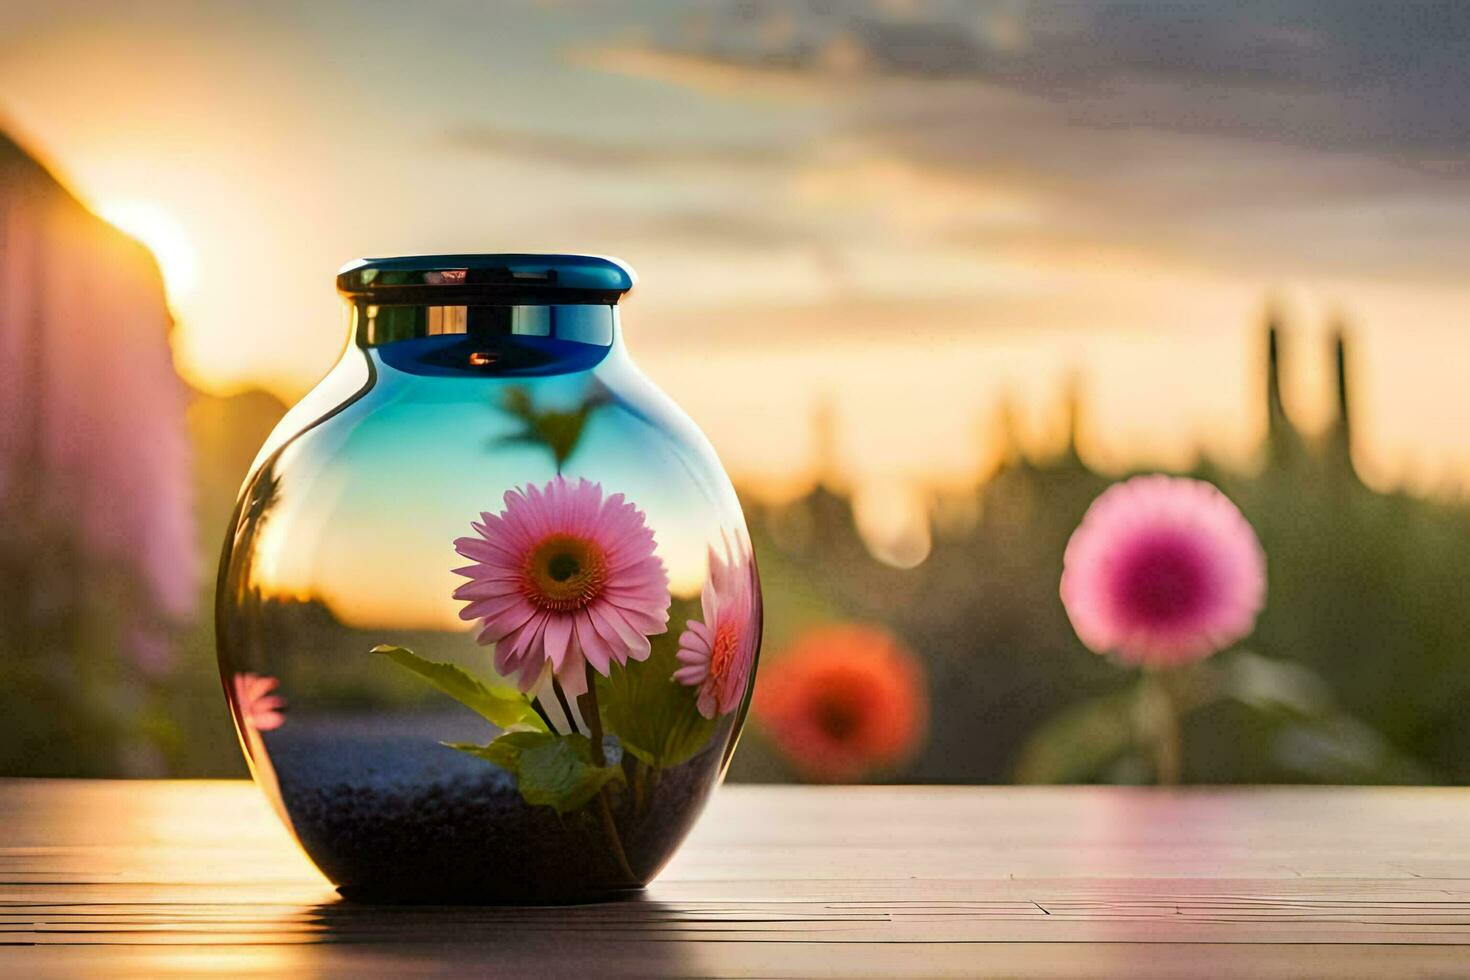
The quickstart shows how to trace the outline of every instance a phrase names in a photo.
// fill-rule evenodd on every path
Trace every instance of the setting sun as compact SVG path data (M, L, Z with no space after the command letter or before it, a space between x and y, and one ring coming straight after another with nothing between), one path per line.
M98 210L101 217L127 234L139 240L153 253L159 264L171 303L176 303L195 289L198 279L198 254L187 232L171 213L157 205L144 200L123 200L104 204Z

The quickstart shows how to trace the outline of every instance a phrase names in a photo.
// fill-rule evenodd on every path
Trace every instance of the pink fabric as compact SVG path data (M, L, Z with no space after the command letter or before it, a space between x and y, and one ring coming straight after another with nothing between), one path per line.
M455 540L456 551L473 563L453 571L471 580L454 590L454 598L466 601L461 618L481 621L478 643L495 646L495 668L504 676L514 676L523 691L533 691L552 671L572 697L585 691L585 663L606 677L612 664L646 659L652 650L647 636L666 632L671 601L667 572L655 552L656 542L642 512L618 494L604 497L601 485L582 480L572 484L559 476L541 489L533 485L507 492L499 515L482 513L480 522L471 522L476 535ZM585 583L575 598L565 599L555 589L550 562L577 557L574 582Z
M1153 475L1134 478L1107 489L1090 507L1066 548L1061 586L1061 598L1080 639L1094 652L1111 654L1130 664L1166 666L1203 658L1248 636L1266 597L1266 557L1253 530L1234 504L1212 485L1195 480Z

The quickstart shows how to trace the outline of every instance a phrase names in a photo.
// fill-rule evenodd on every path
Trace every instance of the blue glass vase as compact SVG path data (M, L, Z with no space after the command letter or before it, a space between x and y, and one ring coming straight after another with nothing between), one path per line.
M653 878L685 837L729 763L752 691L761 630L760 589L740 504L711 447L688 418L637 370L624 347L617 305L635 278L620 262L588 256L498 254L371 259L347 265L336 281L351 310L351 339L337 365L282 421L260 452L243 487L222 552L216 615L218 651L225 691L252 774L306 852L344 895L371 900L537 903L592 900L640 888Z

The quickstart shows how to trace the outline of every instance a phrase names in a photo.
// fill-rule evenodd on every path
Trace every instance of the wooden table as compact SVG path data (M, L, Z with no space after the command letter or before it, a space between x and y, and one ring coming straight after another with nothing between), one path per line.
M1446 789L1271 789L1160 791L1106 788L725 788L675 862L641 899L599 906L548 908L367 907L342 902L301 856L253 788L246 783L0 781L0 975L421 975L471 972L599 978L609 976L1251 976L1470 975L1470 791Z

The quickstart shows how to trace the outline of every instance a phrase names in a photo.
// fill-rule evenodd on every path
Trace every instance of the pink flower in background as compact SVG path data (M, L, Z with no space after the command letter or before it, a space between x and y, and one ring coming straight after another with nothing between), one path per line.
M281 727L285 721L284 713L285 699L274 693L279 685L278 678L247 672L233 675L235 703L243 724L256 731L270 731Z
M150 624L134 624L125 630L122 640L122 647L130 656L133 662L146 677L159 678L168 674L175 664L176 652L169 636L165 631Z
M759 637L753 568L749 553L741 546L734 552L725 540L723 557L711 547L709 553L709 574L701 596L703 621L690 620L680 637L677 658L683 666L673 672L674 679L686 685L698 687L697 708L706 719L728 714L741 703L754 660Z
M544 487L507 491L500 515L481 514L482 522L471 522L478 535L455 540L456 551L474 563L454 571L471 580L455 590L454 597L468 602L460 617L481 622L478 642L495 645L495 667L504 676L516 675L521 691L533 691L551 670L570 696L585 692L585 662L606 677L612 664L648 658L651 648L647 636L666 632L671 599L667 573L655 550L655 540L642 512L618 493L604 498L601 485L583 480L573 484L559 476Z
M1236 506L1212 485L1196 480L1153 475L1134 478L1109 488L1094 501L1066 547L1060 596L1080 640L1095 652L1112 654L1131 664L1166 666L1203 658L1247 636L1265 600L1265 555L1253 530Z

